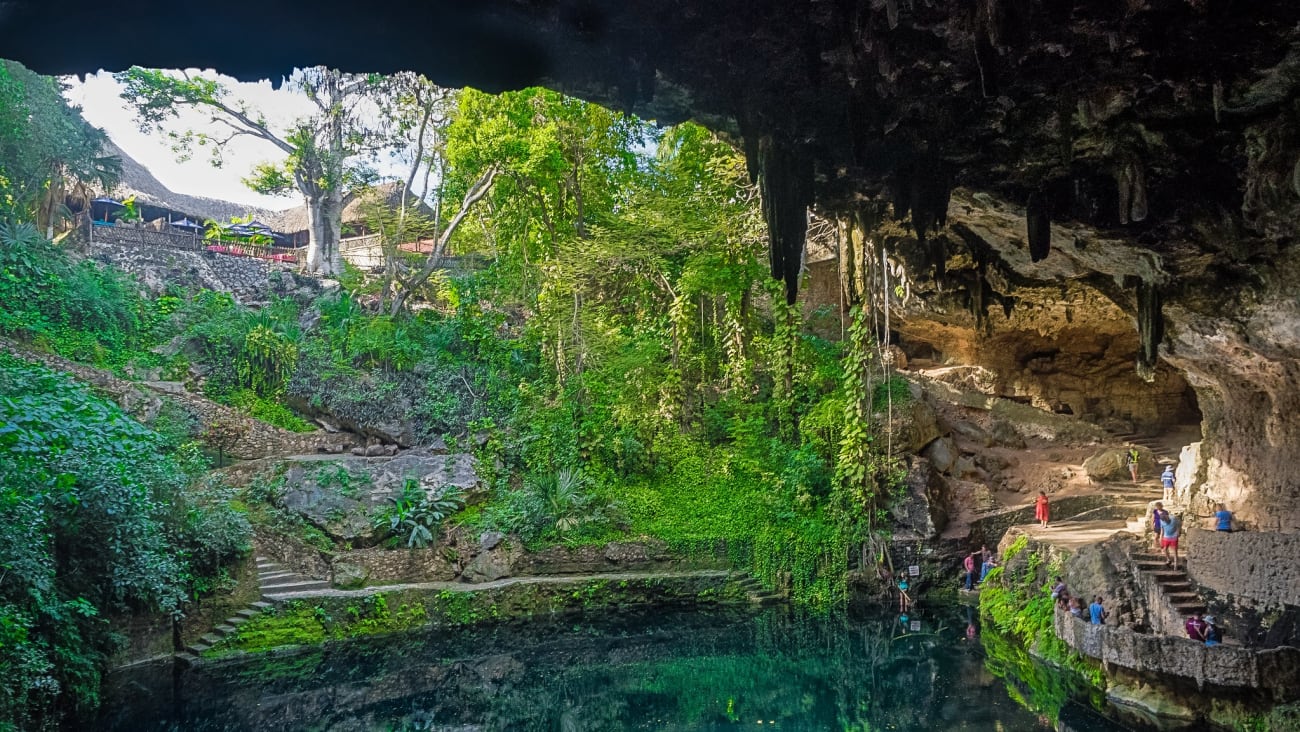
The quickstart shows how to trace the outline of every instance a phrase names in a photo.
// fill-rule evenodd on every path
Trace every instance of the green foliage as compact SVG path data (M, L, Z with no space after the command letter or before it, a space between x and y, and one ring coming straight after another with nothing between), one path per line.
M986 647L991 648L990 667L998 675L1019 679L1028 688L1018 692L1013 687L1013 698L1032 710L1056 719L1061 705L1077 689L1064 685L1060 675L1043 669L1031 660L1024 649L1032 649L1039 658L1071 672L1095 691L1104 688L1104 681L1097 664L1073 652L1055 633L1054 624L1055 605L1041 555L1033 551L1023 563L1013 561L1028 549L1028 536L1020 535L1004 552L1003 565L992 569L982 584L979 611L997 633L985 633ZM1008 568L1016 568L1015 573L1007 574ZM1009 645L1002 637L1012 640Z
M203 467L187 449L170 450L162 439L107 403L53 373L6 358L0 360L0 559L0 638L0 719L26 723L50 715L58 704L74 708L89 708L96 703L101 667L118 642L101 619L104 615L135 611L177 612L186 596L219 570L220 564L247 549L250 531L228 504L229 493L212 484L189 490L192 475Z
M57 79L35 74L16 62L0 60L0 219L12 217L35 222L44 231L68 216L65 203L69 198L87 200L93 197L89 187L110 188L121 175L121 160L102 154L107 138L103 131L89 125L76 108L70 106L62 96L63 86Z
M0 333L27 341L73 359L102 366L120 366L134 358L151 340L149 331L155 316L136 291L136 285L122 272L87 261L73 262L64 251L41 236L32 224L0 222Z
M465 504L459 491L449 490L432 497L416 480L409 478L404 481L402 494L392 499L395 505L376 517L376 525L387 527L393 533L406 534L406 547L424 547L435 540L440 523Z
M408 630L429 623L426 607L418 602L390 608L386 594L377 593L360 598L342 613L333 615L323 607L302 601L291 601L277 609L269 609L251 619L204 654L216 658L236 651L256 652L289 646L318 645L326 640L346 638Z

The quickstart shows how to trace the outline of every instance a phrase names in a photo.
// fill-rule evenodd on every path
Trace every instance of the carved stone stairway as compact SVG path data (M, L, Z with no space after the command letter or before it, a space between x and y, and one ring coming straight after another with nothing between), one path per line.
M201 654L214 646L223 639L237 631L238 627L265 610L273 607L279 595L308 590L330 589L328 582L308 578L293 572L265 557L256 557L259 587L262 599L239 611L186 647L183 652L176 654L178 659L191 665L198 661Z
M1134 552L1130 557L1133 564L1143 578L1154 582L1161 596L1171 608L1184 617L1197 613L1204 613L1207 605L1194 588L1185 570L1167 565L1163 556L1149 553Z
M776 591L766 589L753 577L746 576L737 582L737 586L745 591L751 604L761 607L766 607L786 602L785 598Z

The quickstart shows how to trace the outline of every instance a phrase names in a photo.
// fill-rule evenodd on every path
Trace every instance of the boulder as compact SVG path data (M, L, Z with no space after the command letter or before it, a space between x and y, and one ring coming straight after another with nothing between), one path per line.
M364 587L370 575L369 570L359 565L345 562L338 562L333 565L332 585L341 589L356 589Z
M342 456L334 460L293 460L279 463L275 468L283 471L283 488L277 501L281 508L299 516L337 541L360 547L372 546L386 538L388 531L381 518L402 494L408 480L412 480L432 499L454 492L467 501L482 492L474 457L465 453L434 455L422 450L411 450L392 457L383 455L395 446L376 446L381 454L377 457Z
M979 426L973 423L959 420L951 425L952 431L959 436L968 440L979 446L986 447L992 446L993 442L993 437L986 431Z
M992 424L990 435L994 444L1005 447L1016 449L1025 449L1027 444L1024 438L1008 420L995 420Z
M513 575L516 563L524 553L523 545L516 537L508 537L507 539L494 545L492 549L480 552L467 563L462 572L461 579L466 582L475 583L489 582Z
M1084 469L1090 481L1097 482L1131 481L1131 477L1128 465L1128 448L1104 448L1084 461ZM1145 476L1149 477L1159 472L1154 472L1155 464L1151 451L1144 447L1138 447L1139 457L1139 477Z
M929 460L934 469L944 473L950 473L957 459L957 452L950 438L940 437L932 442L922 451L922 455Z

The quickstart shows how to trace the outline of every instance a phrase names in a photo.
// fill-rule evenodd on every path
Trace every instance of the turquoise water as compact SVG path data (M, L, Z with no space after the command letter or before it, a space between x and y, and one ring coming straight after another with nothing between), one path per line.
M511 730L583 731L752 729L868 731L961 730L1101 732L1120 729L1052 693L1038 692L986 654L977 631L962 608L901 620L898 616L811 618L778 607L758 614L672 610L511 624L478 631L425 632L343 643L316 649L178 672L167 668L137 669L112 678L96 730L442 730L448 732ZM1035 693L1048 698L1044 707L1028 710Z

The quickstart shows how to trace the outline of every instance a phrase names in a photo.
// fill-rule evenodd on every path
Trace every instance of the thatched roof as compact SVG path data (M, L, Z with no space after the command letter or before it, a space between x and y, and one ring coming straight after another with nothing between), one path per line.
M400 182L388 182L351 192L344 197L342 219L343 224L365 225L366 221L365 204L375 196L391 209L396 210L401 206L401 194L404 189L404 184ZM276 213L272 213L260 218L278 232L290 234L308 231L307 208L303 205ZM409 195L407 201L408 207L413 207L426 216L432 216L434 212L425 204L417 200L414 195Z
M110 140L106 142L105 153L118 157L122 160L123 174L120 183L105 195L120 200L135 194L137 203L167 209L199 222L209 219L227 223L231 218L251 214L264 221L279 214L260 208L222 200L178 193L172 191L159 181L142 165Z

